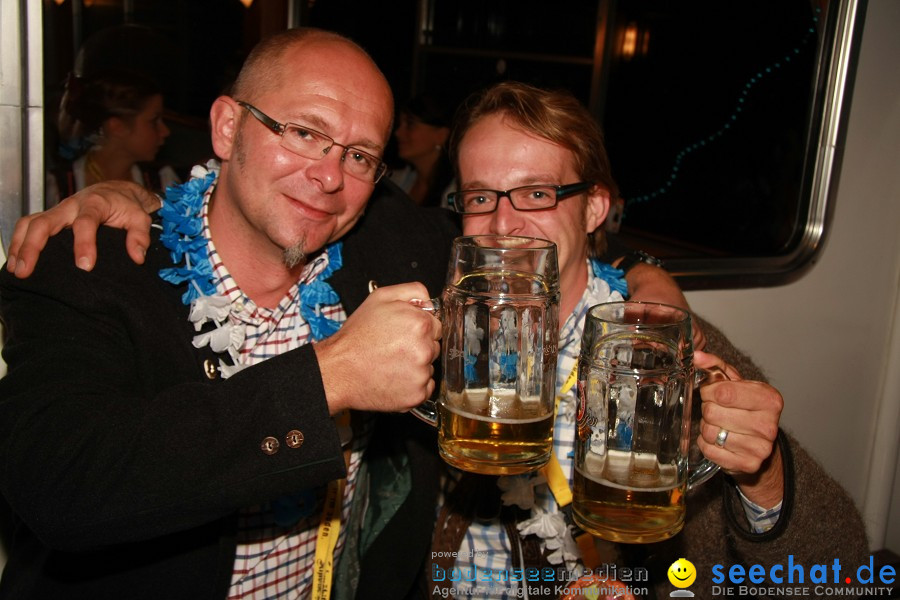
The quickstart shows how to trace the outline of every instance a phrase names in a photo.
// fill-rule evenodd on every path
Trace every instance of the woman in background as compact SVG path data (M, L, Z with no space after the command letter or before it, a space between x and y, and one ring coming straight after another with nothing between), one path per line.
M418 204L425 206L446 206L446 194L455 190L452 168L446 152L446 144L449 134L453 111L435 98L424 94L413 98L404 105L400 112L394 134L397 144L397 154L405 162L405 166L392 172L390 178Z
M72 162L62 164L48 177L47 204L51 205L91 184L109 180L128 180L143 185L156 192L161 192L169 185L180 182L175 172L170 166L156 167L150 165L170 132L163 119L163 97L159 87L152 79L133 71L117 69L101 72L88 79L70 76L61 103L58 123L62 144L59 153Z

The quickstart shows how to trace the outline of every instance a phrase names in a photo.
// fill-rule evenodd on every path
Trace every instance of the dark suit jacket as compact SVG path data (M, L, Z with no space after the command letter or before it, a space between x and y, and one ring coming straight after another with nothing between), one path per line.
M315 354L309 345L276 357L225 380L207 378L207 361L217 365L218 356L190 345L194 332L178 289L157 277L158 269L172 264L166 250L154 241L144 266L133 265L123 250L123 232L104 229L98 235L99 261L90 274L73 267L71 236L67 231L50 240L33 276L23 281L0 273L0 306L8 337L3 352L10 369L0 384L0 489L12 515L12 532L8 532L9 558L0 586L1 598L226 598L233 564L237 510L344 476L345 470L335 427L329 416ZM330 279L349 314L366 298L370 279L381 285L420 280L436 295L442 286L454 230L442 211L417 209L390 184L380 185L358 225L344 238L344 266ZM418 523L402 512L409 564L406 579L411 586L427 553L433 514L421 509ZM436 469L414 464L413 472L429 480L414 484L436 490ZM294 428L306 436L301 448L288 448L283 437ZM283 441L274 456L261 452L260 443L267 435Z

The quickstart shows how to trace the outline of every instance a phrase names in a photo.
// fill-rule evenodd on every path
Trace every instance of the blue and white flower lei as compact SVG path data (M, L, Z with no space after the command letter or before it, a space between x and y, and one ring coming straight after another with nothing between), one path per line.
M215 353L228 352L234 365L228 365L220 360L219 369L224 379L247 366L239 363L239 350L245 338L245 325L230 323L231 301L225 296L217 294L213 271L209 258L207 240L202 234L203 222L200 213L205 195L218 176L220 164L212 159L204 166L193 166L190 180L183 184L168 187L159 214L162 224L161 242L169 251L175 267L161 269L158 274L162 279L175 285L189 282L188 288L182 296L182 302L190 307L189 319L198 333L209 320L216 324L215 330L195 336L192 343L197 348L209 345ZM340 300L338 294L326 281L334 272L342 267L341 242L334 242L326 247L328 263L313 282L305 285L299 284L300 312L310 328L310 336L315 342L328 337L340 329L341 323L325 316L320 309L322 305L337 304Z

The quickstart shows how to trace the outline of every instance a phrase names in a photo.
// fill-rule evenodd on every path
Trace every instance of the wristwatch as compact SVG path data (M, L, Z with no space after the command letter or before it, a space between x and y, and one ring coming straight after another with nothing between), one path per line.
M637 250L629 253L625 256L616 268L626 273L638 263L642 262L652 266L663 267L663 261L641 250Z

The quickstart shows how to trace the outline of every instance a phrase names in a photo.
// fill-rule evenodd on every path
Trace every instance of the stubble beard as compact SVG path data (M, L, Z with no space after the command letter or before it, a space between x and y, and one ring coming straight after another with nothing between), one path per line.
M305 242L305 236L302 236L297 242L283 250L282 260L284 264L288 269L292 269L306 261Z

